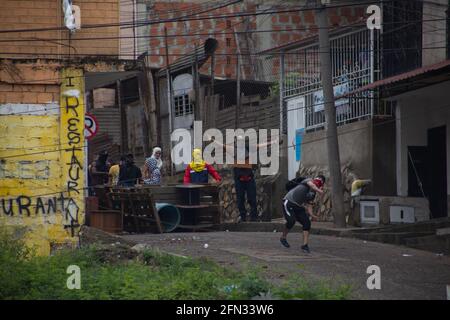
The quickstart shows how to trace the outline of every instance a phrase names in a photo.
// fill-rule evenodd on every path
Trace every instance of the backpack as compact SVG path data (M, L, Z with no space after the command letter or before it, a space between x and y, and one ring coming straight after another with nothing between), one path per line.
M285 186L286 187L286 191L290 191L291 190L300 184L307 178L305 177L298 177L288 181Z

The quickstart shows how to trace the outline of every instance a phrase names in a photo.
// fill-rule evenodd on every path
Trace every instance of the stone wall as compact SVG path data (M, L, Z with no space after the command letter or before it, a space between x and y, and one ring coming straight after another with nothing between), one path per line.
M234 181L231 168L221 169L220 172L223 180L219 187L219 197L222 223L233 223L238 221L239 213L237 206L236 193L234 186ZM273 197L274 193L271 191L275 188L279 175L279 174L272 176L259 176L257 173L256 177L257 197L257 204L259 219L263 221L270 221L275 215L272 204L278 200L281 200ZM250 215L250 207L246 201L247 214Z

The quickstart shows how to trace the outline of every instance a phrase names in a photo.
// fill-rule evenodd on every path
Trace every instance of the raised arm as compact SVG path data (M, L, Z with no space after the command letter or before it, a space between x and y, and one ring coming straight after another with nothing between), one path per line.
M270 141L271 142L260 143L262 144L257 144L257 148L267 147L267 146L280 142L281 145L283 143L282 139L281 142L277 136L275 139Z
M226 149L226 152L230 152L234 150L234 146L232 145L224 144L215 140L216 139L211 139L211 137L208 137L208 139L218 146Z
M311 180L307 182L307 185L314 191L320 194L321 194L325 193L315 185L312 180Z

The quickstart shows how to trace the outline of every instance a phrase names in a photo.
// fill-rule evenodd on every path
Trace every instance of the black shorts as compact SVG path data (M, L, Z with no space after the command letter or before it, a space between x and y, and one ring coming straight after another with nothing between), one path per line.
M286 228L291 229L294 225L297 220L302 226L304 231L309 231L311 228L311 223L309 217L306 212L306 210L303 206L299 206L293 203L288 200L283 200L283 210L284 216L286 220Z

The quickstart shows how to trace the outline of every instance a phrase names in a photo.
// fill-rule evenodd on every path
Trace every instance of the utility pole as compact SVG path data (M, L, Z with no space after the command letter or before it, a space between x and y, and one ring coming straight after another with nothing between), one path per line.
M241 69L241 61L240 52L238 52L236 56L237 60L236 69L236 82L237 86L236 95L236 100L235 119L235 128L238 129L239 127L239 118L241 110Z
M193 70L194 92L195 97L194 114L194 120L197 121L202 121L202 113L200 101L199 87L199 76L198 57L197 53L199 49L197 45L195 45L193 66Z
M165 48L166 67L167 89L168 108L169 124L169 134L171 135L173 130L172 103L172 84L171 77L170 64L168 51L167 34L167 29L165 26L164 30ZM174 166L172 162L170 162L170 173L172 177L174 173ZM172 142L170 139L169 143L170 155L172 154Z
M320 56L321 74L324 97L324 104L326 124L326 137L331 187L332 212L334 217L334 226L342 228L346 227L346 222L344 208L344 202L340 160L336 119L336 112L334 100L334 93L332 76L331 49L329 37L327 11L325 5L326 1L317 0L317 4L318 8L316 12L319 29Z

